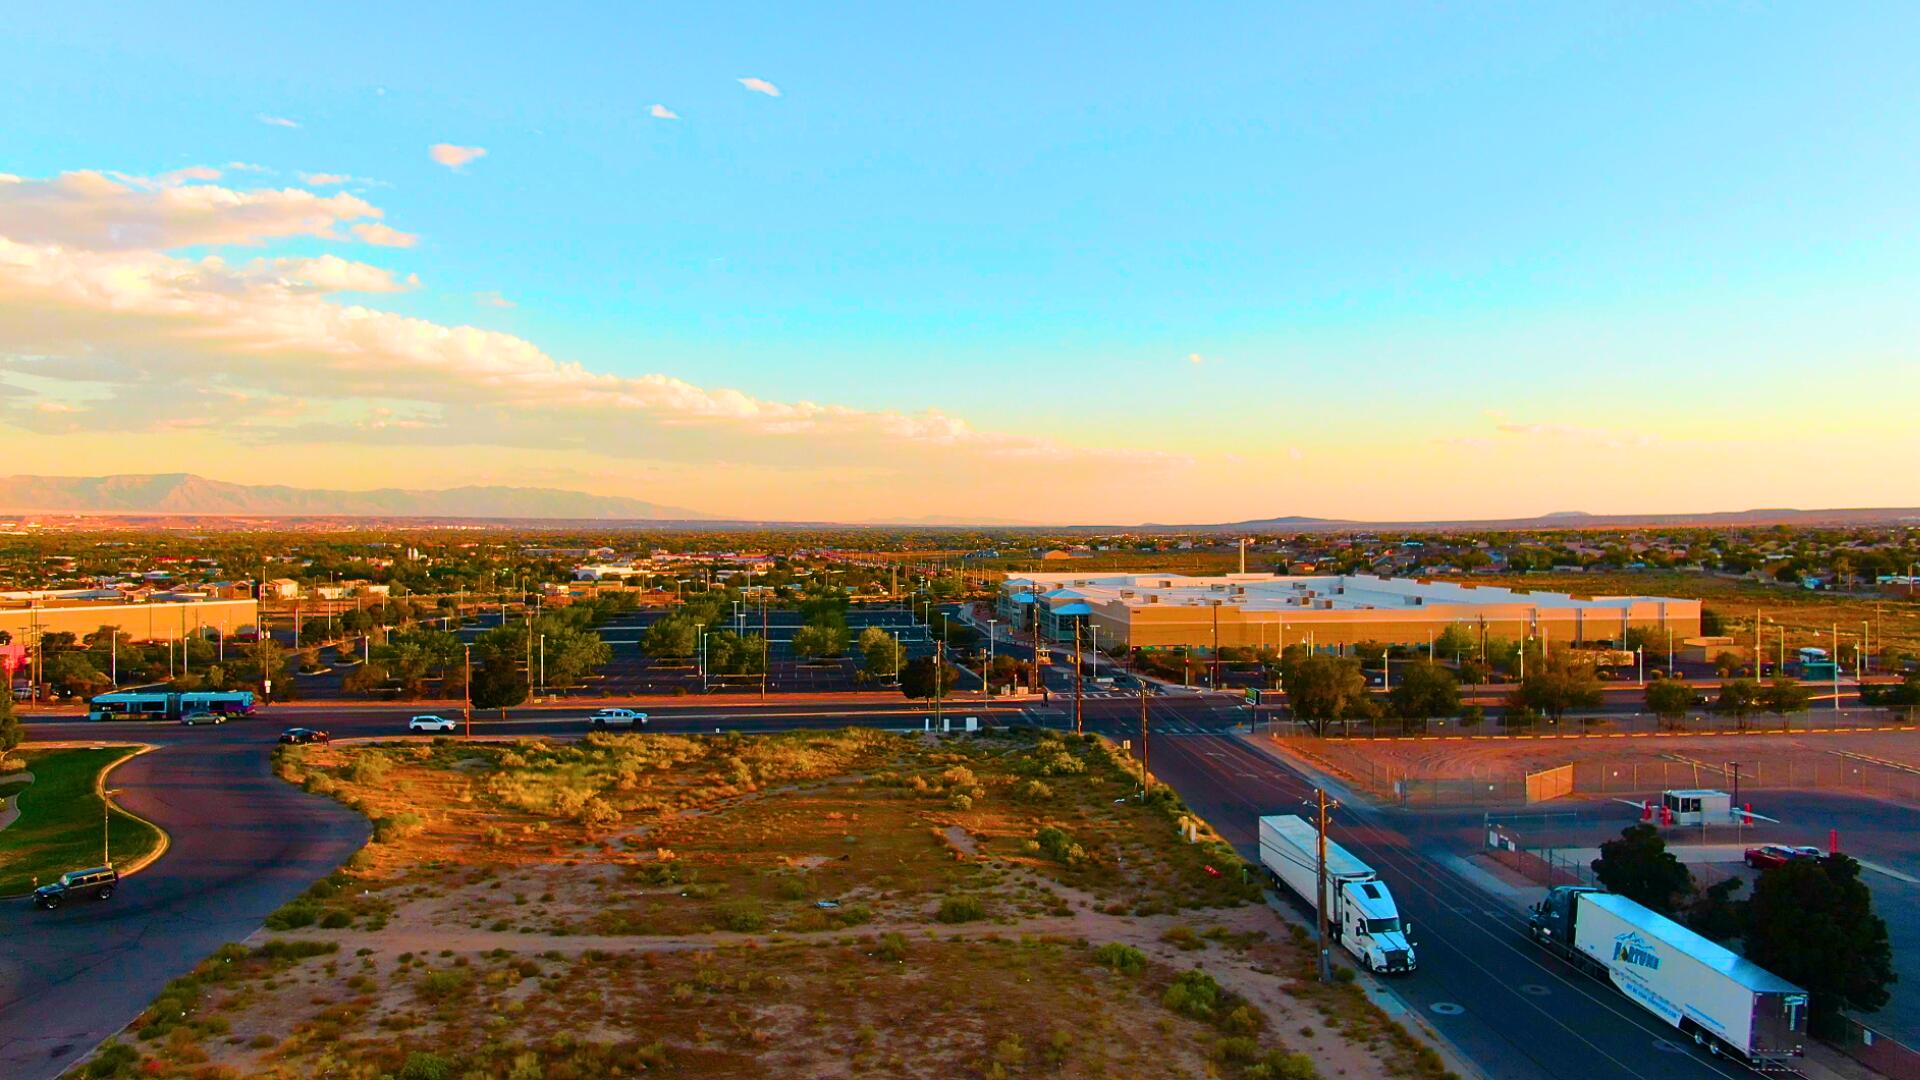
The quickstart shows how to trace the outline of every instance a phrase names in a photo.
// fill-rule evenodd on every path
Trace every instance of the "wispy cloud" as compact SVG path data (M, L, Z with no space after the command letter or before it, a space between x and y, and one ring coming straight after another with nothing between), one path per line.
M751 91L778 98L782 95L778 87L766 80L755 77L743 77L738 80L741 85Z
M1206 358L1196 352L1188 354L1186 358L1189 364L1197 366L1204 364Z
M674 112L662 104L655 104L650 107L649 113L653 118L665 120L677 120L681 118Z
M457 169L477 159L485 156L487 151L480 147L469 147L446 143L439 143L430 147L429 153L432 160L444 166Z
M263 124L285 128L296 129L301 127L299 122L285 117L267 114L259 114L256 119Z
M354 236L366 243L378 246L408 248L414 246L418 238L417 234L409 233L394 229L381 222L354 224L351 229Z
M511 309L517 306L514 302L504 297L496 291L484 291L475 294L474 298L480 305L498 309Z
M338 186L349 182L353 179L350 175L320 172L302 174L302 181L311 186Z

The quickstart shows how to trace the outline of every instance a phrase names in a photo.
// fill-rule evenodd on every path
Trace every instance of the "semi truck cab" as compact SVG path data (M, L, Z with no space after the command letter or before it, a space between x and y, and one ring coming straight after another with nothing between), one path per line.
M1343 916L1337 930L1343 944L1372 971L1382 973L1412 972L1416 967L1416 953L1410 937L1411 925L1402 923L1394 900L1386 885L1377 879L1342 882L1340 910Z

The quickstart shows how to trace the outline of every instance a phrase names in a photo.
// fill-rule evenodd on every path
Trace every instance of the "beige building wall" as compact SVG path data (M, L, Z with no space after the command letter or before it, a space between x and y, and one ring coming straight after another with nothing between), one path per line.
M177 640L200 629L213 628L226 635L254 631L258 624L257 603L253 599L239 600L214 600L190 603L93 604L45 607L0 609L0 629L10 633L15 643L27 644L31 633L71 632L81 639L104 626L115 626L135 640Z
M1276 648L1307 642L1310 633L1315 645L1343 645L1369 641L1422 646L1450 625L1458 625L1472 633L1511 639L1543 636L1550 644L1618 640L1628 627L1643 627L1662 632L1670 629L1676 640L1700 633L1700 601L1689 600L1637 601L1628 607L1535 607L1523 604L1424 607L1409 609L1342 609L1251 610L1226 602L1218 607L1218 642L1223 648L1244 646ZM1094 603L1092 620L1102 644L1130 647L1212 646L1215 639L1214 608L1210 605Z

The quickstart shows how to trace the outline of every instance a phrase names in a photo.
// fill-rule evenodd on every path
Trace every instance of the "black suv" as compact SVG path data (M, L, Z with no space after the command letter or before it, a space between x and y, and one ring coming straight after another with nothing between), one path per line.
M34 891L33 898L37 907L49 910L56 908L69 899L82 900L92 899L105 900L112 897L117 887L118 873L111 867L97 867L63 874L56 882L41 886Z
M330 735L326 731L302 727L295 727L283 731L278 740L284 744L295 744L326 743L330 741Z

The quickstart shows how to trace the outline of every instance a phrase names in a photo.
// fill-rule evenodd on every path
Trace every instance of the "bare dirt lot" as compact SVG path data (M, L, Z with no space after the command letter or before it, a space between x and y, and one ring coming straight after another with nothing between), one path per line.
M1285 745L1381 797L1396 798L1401 792L1428 790L1426 784L1465 803L1525 801L1525 775L1572 764L1574 793L1623 794L1682 787L1717 786L1730 778L1736 762L1742 787L1851 792L1920 803L1920 731L1564 739L1477 739L1287 740Z
M270 918L267 931L204 962L85 1067L97 1075L561 1079L664 1072L718 1077L886 1075L899 1076L1441 1076L1439 1057L1378 1011L1352 982L1315 983L1311 945L1264 906L1230 850L1202 830L1198 844L1181 837L1189 818L1171 795L1140 802L1130 767L1097 740L1032 733L943 740L852 729L746 738L595 734L582 743L429 743L291 748L280 757L283 776L361 807L376 823L375 840L346 867Z

